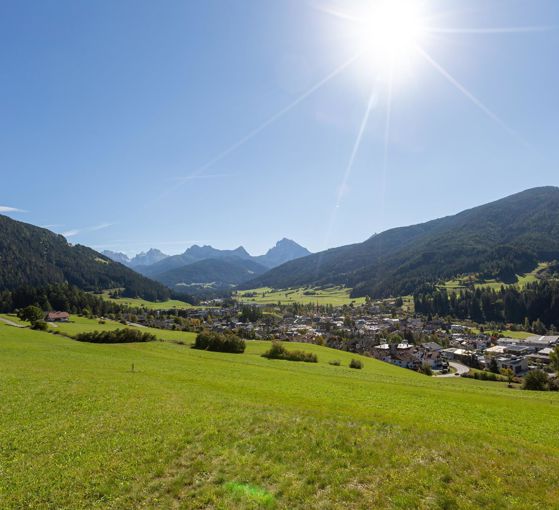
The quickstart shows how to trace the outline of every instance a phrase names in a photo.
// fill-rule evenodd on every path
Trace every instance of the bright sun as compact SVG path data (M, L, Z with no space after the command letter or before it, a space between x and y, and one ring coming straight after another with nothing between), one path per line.
M361 52L365 53L367 58L381 65L398 65L413 55L425 32L424 23L424 13L421 12L420 3L416 0L379 0L367 2L365 8L354 17L353 29L355 32L354 36Z

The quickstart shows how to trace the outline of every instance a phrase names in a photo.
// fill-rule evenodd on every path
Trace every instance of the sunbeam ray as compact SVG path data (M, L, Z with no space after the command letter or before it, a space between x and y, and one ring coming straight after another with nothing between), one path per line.
M381 194L381 225L384 225L384 218L385 202L387 181L389 146L391 125L393 89L394 69L394 65L391 65L389 75L387 94L387 99L385 123L384 142L384 147L382 169L382 179L381 183L382 187Z
M553 26L528 26L524 27L505 27L483 28L444 28L426 27L424 31L434 34L489 34L487 35L496 34L519 33L529 33L546 32L555 30L559 27Z
M378 80L373 85L368 101L365 113L362 120L355 142L352 149L348 163L344 172L343 178L337 193L336 208L339 208L343 194L349 178L359 149L362 141L365 130L367 126L370 114L377 100Z
M356 54L350 59L338 67L326 76L285 107L273 115L257 127L252 130L236 142L188 175L183 178L189 180L194 176L198 175L211 167L242 146L293 109L315 92L341 73L357 60L360 55Z
M366 109L360 125L356 139L353 145L349 160L347 165L340 185L338 189L336 201L335 205L330 216L330 221L326 232L324 245L328 246L331 236L333 228L345 189L349 178L366 129L371 112L373 109L377 100L377 93L379 80L377 79L373 85L367 103ZM323 256L319 256L314 272L318 273Z
M425 60L430 64L448 81L454 86L467 98L484 113L491 119L524 145L530 148L530 146L516 131L511 128L498 116L456 79L441 65L436 61L424 50L418 45L416 45L416 49Z

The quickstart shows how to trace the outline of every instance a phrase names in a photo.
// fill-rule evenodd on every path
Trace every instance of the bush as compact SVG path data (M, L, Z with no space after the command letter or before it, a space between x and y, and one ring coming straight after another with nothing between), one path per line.
M352 359L349 365L350 368L355 369L362 369L363 367L363 363L359 360L355 359Z
M48 330L48 326L46 322L42 320L37 320L39 321L34 321L31 325L31 329L36 330L42 331L46 331Z
M331 365L336 366L340 366L341 364L342 363L338 360L332 360L328 363Z
M538 391L546 391L548 388L548 382L549 382L547 374L541 370L535 370L528 372L524 379L523 385L523 389L527 390Z
M430 376L434 375L433 374L432 368L428 363L424 363L421 368L419 371L425 375Z
M237 353L242 353L245 351L246 345L245 341L232 333L224 334L204 331L198 334L193 347L194 349L205 350L216 352Z
M552 391L559 391L559 379L557 378L552 378L554 379L549 379L548 386L549 390Z
M18 318L24 321L33 323L44 319L45 315L42 309L36 306L30 305L21 310L17 314Z
M270 359L278 359L291 361L304 362L309 362L316 363L318 360L316 354L302 351L299 350L289 351L279 342L273 342L271 348L261 356Z
M111 331L96 331L77 334L74 338L79 341L84 342L109 344L122 343L149 342L157 340L154 334L149 333L127 328L125 329L119 329Z

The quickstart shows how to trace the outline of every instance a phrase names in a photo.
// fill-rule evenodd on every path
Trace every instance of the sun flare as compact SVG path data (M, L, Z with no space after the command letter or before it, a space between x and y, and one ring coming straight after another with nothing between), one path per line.
M358 43L361 51L381 64L395 64L412 56L425 33L422 13L418 2L411 0L381 0L369 4L362 14L360 14L354 26Z

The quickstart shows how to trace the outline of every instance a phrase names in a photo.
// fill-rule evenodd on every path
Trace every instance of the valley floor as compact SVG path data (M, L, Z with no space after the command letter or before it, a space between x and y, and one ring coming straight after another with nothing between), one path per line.
M559 395L506 389L506 385L471 380L430 378L364 357L364 370L350 370L348 364L353 355L311 345L297 346L317 353L319 364L302 364L261 358L269 342L250 342L244 355L201 352L167 341L146 344L100 345L80 343L62 336L18 328L0 323L0 509L246 509L267 508L290 509L437 509L559 508ZM189 345L194 338L191 333L173 333L180 337ZM343 366L327 364L337 358Z

